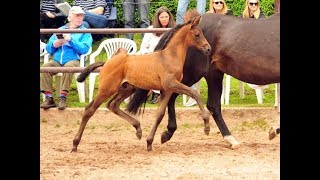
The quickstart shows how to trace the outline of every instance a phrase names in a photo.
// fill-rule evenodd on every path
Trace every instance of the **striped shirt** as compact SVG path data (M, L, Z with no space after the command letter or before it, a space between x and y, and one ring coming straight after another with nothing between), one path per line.
M82 9L86 11L99 7L103 7L104 9L103 15L104 13L105 15L105 8L107 4L105 0L74 0L74 4L75 6L79 6L83 8Z
M40 10L40 12L44 12L44 13L48 11L51 12L56 12L56 6L55 8L53 0L42 0L42 6Z

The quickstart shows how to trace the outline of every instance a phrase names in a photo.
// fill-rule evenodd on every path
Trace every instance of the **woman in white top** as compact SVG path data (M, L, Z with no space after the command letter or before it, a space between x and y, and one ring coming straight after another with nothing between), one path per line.
M151 28L172 28L175 24L174 18L170 11L165 7L161 6L161 7L157 9L154 15L154 19L151 26L147 27L150 29ZM145 54L153 52L155 48L163 34L164 33L145 33L142 42L140 46L140 50L136 53L139 54ZM157 103L160 95L160 92L156 90L153 90L152 98L151 103Z
M155 28L172 28L175 24L175 22L171 13L167 8L162 6L163 7L158 8L154 15L154 19L151 26L148 27L148 29ZM145 33L144 37L140 46L140 50L136 53L139 54L145 54L153 52L161 37L162 37L163 33Z

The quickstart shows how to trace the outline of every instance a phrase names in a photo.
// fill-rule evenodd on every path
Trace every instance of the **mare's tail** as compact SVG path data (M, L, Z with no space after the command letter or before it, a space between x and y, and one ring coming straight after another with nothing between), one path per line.
M142 113L143 115L144 111L145 105L148 98L148 94L149 90L140 89L138 88L133 95L133 96L130 101L126 108L126 112L127 111L132 114L136 115L138 112L138 114ZM142 104L143 106L143 110L141 113Z
M83 82L88 75L97 68L104 65L105 62L97 62L95 63L94 63L85 68L78 76L77 79L78 82Z

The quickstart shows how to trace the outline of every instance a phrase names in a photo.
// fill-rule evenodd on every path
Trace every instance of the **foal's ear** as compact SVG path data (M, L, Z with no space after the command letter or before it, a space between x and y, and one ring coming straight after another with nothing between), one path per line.
M198 16L194 18L191 23L191 28L192 28L198 25L202 18L202 16Z

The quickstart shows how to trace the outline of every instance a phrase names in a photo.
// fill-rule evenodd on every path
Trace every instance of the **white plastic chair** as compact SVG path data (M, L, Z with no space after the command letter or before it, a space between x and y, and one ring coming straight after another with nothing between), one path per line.
M226 74L225 83L223 83L223 90L221 98L221 104L229 105L230 89L231 76ZM255 89L256 94L257 98L258 104L263 104L263 89L267 88L269 86L267 85L259 87L253 87L253 86L248 84L251 88ZM239 89L240 97L243 98L244 98L244 82L240 81L239 82ZM275 105L278 104L278 98L279 94L277 90L277 85L276 83L275 100Z
M86 102L85 101L85 82L80 83L76 81L79 98L79 101L82 103ZM60 92L61 90L61 81L62 73L58 73L54 76L56 76L56 92ZM80 57L80 67L85 67L85 64L86 58L92 51L92 47L90 47L88 52L86 54L82 54ZM45 55L44 53L41 54L44 54L44 63L46 63L50 60L49 59L50 54L45 51ZM75 80L76 80L78 76L81 73L74 73ZM43 93L43 101L45 100L45 96Z
M110 60L112 56L116 51L119 48L123 48L127 50L128 52L128 54L135 54L137 51L137 46L135 42L133 40L125 38L110 38L112 39L107 39L100 43L100 44L97 50L90 55L90 64L91 64L95 63L95 59L101 52L104 49L107 55L107 60ZM95 82L96 76L100 73L95 72L91 72L89 76L89 102L91 102L93 98L93 97Z

